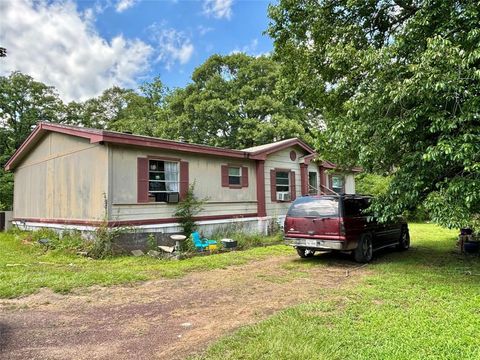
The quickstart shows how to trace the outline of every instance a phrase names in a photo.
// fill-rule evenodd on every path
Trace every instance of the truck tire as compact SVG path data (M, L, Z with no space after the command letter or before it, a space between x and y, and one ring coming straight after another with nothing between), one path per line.
M408 227L405 226L403 227L402 228L399 243L398 242L397 249L400 251L405 251L409 249L410 245L410 239Z
M368 233L366 234L362 234L358 243L357 247L354 251L354 258L356 262L363 263L367 263L372 259L373 253L373 246L372 235Z

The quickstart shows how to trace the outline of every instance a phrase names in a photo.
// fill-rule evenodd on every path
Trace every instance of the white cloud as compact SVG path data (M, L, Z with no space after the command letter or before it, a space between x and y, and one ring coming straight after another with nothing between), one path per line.
M150 27L150 31L152 31L152 37L156 44L156 51L158 55L156 60L163 63L166 69L170 70L175 63L186 64L190 59L194 51L194 47L189 36L187 36L184 32L176 30L172 28L166 28L161 25L154 24Z
M255 52L257 50L258 44L258 39L254 38L249 44L245 45L242 47L237 47L229 54L243 53L251 55L256 55Z
M115 37L110 41L105 40L95 30L93 25L94 13L90 9L81 14L71 1L56 2L40 2L32 3L26 0L15 1L0 1L0 11L2 18L0 29L0 44L7 48L8 56L2 59L0 74L5 75L12 71L17 70L30 75L39 81L55 86L63 100L82 100L99 94L105 89L114 85L132 87L136 85L135 78L149 69L148 61L153 49L147 44L139 40L126 39L121 35Z
M203 10L204 14L208 16L212 16L218 19L226 18L224 19L230 19L233 13L232 8L233 0L204 0L203 6Z
M198 32L200 36L203 36L208 33L214 30L212 27L208 27L201 25L200 24L197 28Z
M116 3L115 7L116 11L120 13L135 5L135 3L138 1L136 0L120 0Z

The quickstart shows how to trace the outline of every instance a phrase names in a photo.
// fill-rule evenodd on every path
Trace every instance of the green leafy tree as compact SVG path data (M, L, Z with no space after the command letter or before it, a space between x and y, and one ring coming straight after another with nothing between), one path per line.
M50 87L40 82L35 81L32 77L18 72L14 72L7 76L0 76L0 189L0 209L6 209L11 208L13 196L13 175L5 172L3 168L5 164L14 152L28 136L38 121L57 121L61 118L64 106L53 87Z
M225 147L242 148L296 136L310 141L308 133L309 126L307 114L294 99L284 100L278 92L279 74L279 65L267 56L255 58L240 53L227 56L213 55L203 64L195 70L192 76L193 82L183 89L177 89L166 100L166 105L160 114L160 120L157 134L162 137L177 139L182 138L192 142Z
M384 194L387 192L391 179L390 177L373 174L364 173L360 173L355 179L355 185L357 193L375 196L379 196Z
M89 99L83 103L71 102L67 107L67 119L69 123L76 124L80 124L87 127L97 128L153 136L157 127L157 114L163 104L166 95L168 90L157 76L153 81L144 83L139 87L138 92L130 89L125 89L118 87L113 87L106 90L99 96L95 98Z
M278 4L270 7L269 14L272 20L268 31L275 41L275 56L281 62L285 89L304 101L306 107L315 109L323 115L327 128L329 157L345 165L361 165L366 171L392 175L392 180L387 191L373 207L384 220L423 203L434 221L449 227L475 226L480 229L480 30L479 26L480 8L477 1L439 0L386 0L366 1L344 0L280 0Z

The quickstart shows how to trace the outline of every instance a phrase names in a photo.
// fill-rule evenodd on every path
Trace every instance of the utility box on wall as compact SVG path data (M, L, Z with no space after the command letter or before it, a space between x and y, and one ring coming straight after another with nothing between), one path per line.
M12 224L12 216L13 212L11 211L0 211L0 231L5 231L11 228Z

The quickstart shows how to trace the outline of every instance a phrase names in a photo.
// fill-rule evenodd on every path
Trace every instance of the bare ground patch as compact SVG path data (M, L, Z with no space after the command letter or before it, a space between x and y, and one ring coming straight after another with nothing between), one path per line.
M274 257L244 265L215 270L192 273L180 279L150 281L135 286L93 287L78 290L66 295L56 294L48 290L20 299L0 300L0 358L11 359L180 359L204 349L207 345L241 326L255 323L284 308L328 296L326 290L345 286L361 277L366 268L357 268L353 263L339 259L332 261L326 253L306 263L295 256ZM327 267L325 257L330 259Z

